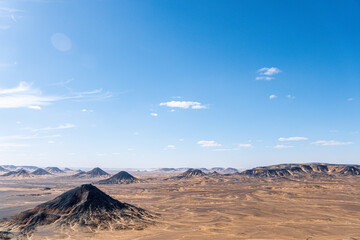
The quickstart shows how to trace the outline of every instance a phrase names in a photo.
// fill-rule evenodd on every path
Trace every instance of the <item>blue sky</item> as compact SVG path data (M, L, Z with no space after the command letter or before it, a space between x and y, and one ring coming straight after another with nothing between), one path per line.
M359 163L360 104L360 1L191 1L41 0L0 1L0 160L4 164L50 166L127 168L176 167L200 167L229 166L244 168L289 162Z

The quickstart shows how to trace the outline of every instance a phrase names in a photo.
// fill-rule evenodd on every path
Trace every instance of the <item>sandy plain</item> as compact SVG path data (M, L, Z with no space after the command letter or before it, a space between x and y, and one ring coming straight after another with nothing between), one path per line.
M162 215L158 223L143 230L89 232L79 231L61 231L48 226L39 227L31 239L158 239L259 239L346 239L350 240L360 239L360 176L334 177L311 177L295 179L279 178L266 178L262 179L237 175L196 177L191 179L166 179L179 173L166 174L159 172L131 172L136 177L147 180L141 183L113 185L95 185L100 189L119 201L129 203ZM28 179L0 179L0 218L10 217L51 199L70 189L85 183L91 183L100 179L72 179L67 176L53 176ZM49 186L52 190L43 190Z

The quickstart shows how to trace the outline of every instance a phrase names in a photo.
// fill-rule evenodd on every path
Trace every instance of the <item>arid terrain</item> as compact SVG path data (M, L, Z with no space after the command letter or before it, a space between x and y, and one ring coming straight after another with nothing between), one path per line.
M112 230L80 231L62 228L57 228L53 225L38 226L31 239L190 239L317 239L360 239L360 176L351 169L345 168L351 173L332 174L335 170L330 166L327 171L331 174L322 174L323 168L314 174L277 176L275 177L256 172L259 176L251 176L255 171L250 174L199 174L184 174L180 171L164 171L130 172L133 176L142 181L125 184L96 184L96 182L104 179L104 177L80 178L69 177L71 173L63 173L34 177L18 178L0 177L0 218L9 218L22 212L52 199L67 191L83 184L92 183L98 188L116 200L134 205L160 215L155 224L140 230ZM107 172L112 175L117 172Z

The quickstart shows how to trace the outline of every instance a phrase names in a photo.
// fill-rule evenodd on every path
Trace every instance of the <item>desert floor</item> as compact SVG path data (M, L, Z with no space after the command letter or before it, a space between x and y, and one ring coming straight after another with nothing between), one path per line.
M266 179L262 180L238 176L202 177L184 180L165 180L169 175L153 173L142 173L134 172L133 175L142 179L152 178L146 182L124 185L95 185L100 189L119 201L126 202L160 214L161 218L158 224L142 230L103 232L54 231L50 226L40 227L32 239L180 239L320 239L360 239L360 177L324 178L282 179ZM87 179L75 180L68 177L56 177L18 180L14 179L0 179L0 218L9 217L51 199L68 190L79 185L96 181L96 179ZM52 190L43 190L49 186Z

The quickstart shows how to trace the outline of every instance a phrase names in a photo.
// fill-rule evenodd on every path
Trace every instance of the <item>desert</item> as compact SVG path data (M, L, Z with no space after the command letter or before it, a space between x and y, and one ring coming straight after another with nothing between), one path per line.
M360 216L359 165L352 166L328 164L289 164L256 168L230 174L223 172L214 175L211 170L206 173L198 169L190 169L184 172L174 170L170 172L165 170L137 171L129 173L142 181L97 184L97 179L105 180L101 178L68 178L69 174L60 173L46 177L17 177L1 176L1 194L0 215L3 219L1 231L5 231L4 223L21 212L31 209L38 205L51 200L72 189L90 185L101 190L112 198L139 207L152 214L151 224L139 224L143 227L136 230L107 228L97 226L91 230L79 227L61 227L55 224L39 224L28 239L175 239L357 239L360 235ZM15 237L10 233L7 237Z

